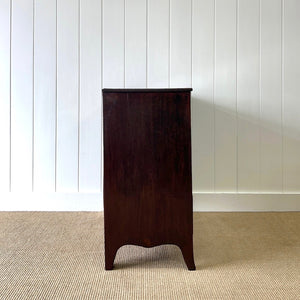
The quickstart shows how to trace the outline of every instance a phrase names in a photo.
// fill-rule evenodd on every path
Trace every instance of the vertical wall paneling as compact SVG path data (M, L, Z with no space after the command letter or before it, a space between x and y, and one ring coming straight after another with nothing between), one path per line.
M262 192L282 192L282 145L281 122L281 32L281 0L261 0L261 113L260 117L261 121L260 151L261 171L261 188Z
M215 73L214 90L215 118L215 188L216 192L236 192L237 188L237 174L236 170L237 144L236 98L236 8L236 0L230 0L226 1L220 0L216 0L216 5L215 10L216 14L215 31Z
M192 15L191 6L191 0L172 0L170 7L170 87L191 87L191 19Z
M87 0L81 1L80 18L80 118L79 141L79 191L100 191L101 183L101 103L102 99L101 86L101 1L95 0Z
M259 163L259 152L260 128L259 124L260 116L260 91L259 87L260 71L260 9L259 0L247 1L249 0L239 0L238 5L238 15L237 58L237 97L238 119L238 190L241 192L257 192L259 189L259 172L260 168Z
M12 191L32 191L32 169L33 137L33 0L14 0L12 3L12 13L11 70L11 187Z
M299 55L300 51L300 1L296 0L284 0L284 28L283 32L284 50L284 55L283 59L284 65L284 89L283 93L284 125L284 148L283 146L284 154L284 190L287 192L300 192L300 136L300 103L299 99L300 95L300 59Z
M103 86L107 88L124 87L125 83L124 58L125 56L125 43L124 45L125 31L124 4L125 0L103 0L103 69Z
M0 169L0 190L3 191L8 192L10 188L10 20L11 22L10 15L11 11L10 10L11 0L1 0L0 3L0 138L1 142Z
M147 35L148 39L147 64L147 85L149 88L164 87L168 87L169 65L169 0L148 0L148 31Z
M210 192L214 190L214 109L213 105L214 59L214 1L207 0L201 1L193 1L192 30L193 48L192 55L192 85L193 89L191 102L192 136L192 145L193 189L196 192Z
M56 1L41 0L35 1L34 24L34 99L34 188L35 191L55 191L55 142L56 112Z
M78 112L79 90L79 0L65 0L57 2L57 164L56 185L57 191L77 191L78 187Z
M131 87L135 88L142 87L146 87L146 76L147 72L146 67L146 21L147 21L146 17L147 1L145 0L126 0L125 3L125 72L125 86L129 88Z
M0 170L0 192L14 191L23 192L102 192L102 88L145 87L153 88L166 87L193 87L191 104L193 191L203 193L300 193L300 106L299 102L300 92L300 1L295 0L42 0L0 0L0 137L1 141Z

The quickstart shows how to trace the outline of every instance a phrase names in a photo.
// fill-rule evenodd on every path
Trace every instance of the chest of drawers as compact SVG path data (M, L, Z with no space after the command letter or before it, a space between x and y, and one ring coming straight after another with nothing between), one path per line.
M104 214L105 236L105 268L110 271L113 267L114 259L117 251L121 246L129 244L147 247L152 247L164 244L175 244L181 249L186 264L189 270L195 270L193 254L193 237L191 157L190 100L191 89L103 89L104 151Z

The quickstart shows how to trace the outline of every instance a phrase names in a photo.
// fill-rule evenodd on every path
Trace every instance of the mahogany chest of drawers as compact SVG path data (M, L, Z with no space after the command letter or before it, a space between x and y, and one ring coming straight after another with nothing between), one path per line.
M195 270L193 254L192 180L191 175L191 146L190 97L191 89L103 89L104 151L104 214L105 236L105 270L112 270L116 252L121 246L129 244L147 247L152 247L164 244L175 244L181 249L186 264L189 270Z

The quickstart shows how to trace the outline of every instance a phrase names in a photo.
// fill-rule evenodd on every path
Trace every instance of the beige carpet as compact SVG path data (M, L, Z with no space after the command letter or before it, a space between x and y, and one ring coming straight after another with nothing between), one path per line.
M175 246L163 246L150 249L133 246L122 247L118 252L114 271L104 271L103 234L103 213L10 212L1 212L0 217L0 299L185 299L300 299L300 213L194 213L194 248L197 271L191 272L186 269L179 249Z

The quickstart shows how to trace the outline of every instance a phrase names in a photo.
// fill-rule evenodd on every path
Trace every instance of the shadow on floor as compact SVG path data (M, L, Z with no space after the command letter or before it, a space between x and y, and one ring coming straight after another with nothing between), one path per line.
M300 213L293 213L194 213L194 252L195 262L197 270L219 267L223 265L248 263L252 260L257 262L261 260L272 260L279 256L292 256L300 250ZM136 246L124 246L119 249L115 262L115 269L121 269L133 267L144 268L186 268L179 247L172 245L164 245L156 247L150 249Z

